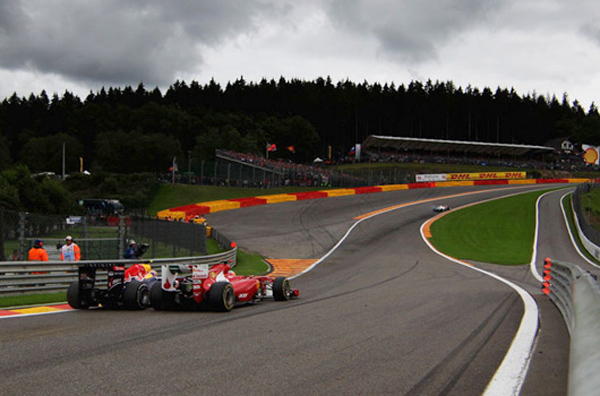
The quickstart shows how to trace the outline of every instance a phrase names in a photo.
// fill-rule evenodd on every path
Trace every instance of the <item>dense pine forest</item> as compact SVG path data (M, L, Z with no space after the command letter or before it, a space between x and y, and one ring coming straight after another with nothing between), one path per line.
M218 148L264 155L266 143L275 143L279 147L295 146L295 153L280 149L275 155L306 163L318 155L324 156L330 144L335 154L342 155L355 143L359 143L369 134L523 144L542 144L556 137L570 137L574 143L600 144L600 116L594 103L585 111L577 101L571 102L566 94L560 99L530 93L521 95L512 89L457 87L451 82L412 82L407 85L356 83L349 81L332 82L329 78L310 81L280 79L253 83L240 78L224 87L212 81L204 85L177 81L163 93L157 88L148 91L144 86L102 89L82 99L68 92L50 97L46 92L24 98L14 94L0 103L0 170L24 164L32 172L52 171L60 174L62 163L62 148L64 142L67 173L79 171L82 163L85 170L121 173L165 172L174 157L197 160L210 160Z

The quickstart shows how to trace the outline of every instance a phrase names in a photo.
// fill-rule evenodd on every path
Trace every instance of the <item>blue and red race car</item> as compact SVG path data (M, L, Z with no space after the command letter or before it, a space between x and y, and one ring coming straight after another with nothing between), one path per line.
M67 291L67 302L73 309L86 309L99 306L109 309L143 309L150 306L150 289L155 283L159 283L156 272L152 270L150 264L134 264L126 269L121 265L102 263L86 263L80 265L78 269L78 281L71 283ZM98 277L98 269L107 271L106 283L96 282Z

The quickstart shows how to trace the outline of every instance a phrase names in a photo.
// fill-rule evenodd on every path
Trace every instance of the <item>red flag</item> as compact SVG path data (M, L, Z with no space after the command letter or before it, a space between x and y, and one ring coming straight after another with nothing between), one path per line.
M288 146L287 149L289 151L293 153L295 153L295 146L291 145L292 146Z
M277 144L267 144L267 150L268 152L272 152L277 150L276 145Z

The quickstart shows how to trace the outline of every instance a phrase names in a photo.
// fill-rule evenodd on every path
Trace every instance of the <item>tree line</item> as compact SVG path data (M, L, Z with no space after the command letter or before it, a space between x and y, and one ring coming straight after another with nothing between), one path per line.
M83 170L115 173L166 172L175 156L183 163L212 159L216 148L264 155L267 143L276 144L279 150L271 155L307 163L317 156L326 157L331 145L335 156L343 156L349 148L371 134L521 144L542 144L556 137L570 137L574 142L600 144L600 116L594 103L586 112L576 100L571 103L566 93L561 99L530 93L520 96L514 89L496 88L456 87L452 82L412 81L407 85L355 83L348 80L333 83L329 77L308 81L281 78L277 81L264 79L257 83L240 78L224 87L212 80L207 83L177 81L163 93L157 88L149 90L142 85L102 89L82 99L69 92L49 97L45 91L25 97L14 94L0 103L0 170L23 164L32 172L61 171L64 145L67 173Z

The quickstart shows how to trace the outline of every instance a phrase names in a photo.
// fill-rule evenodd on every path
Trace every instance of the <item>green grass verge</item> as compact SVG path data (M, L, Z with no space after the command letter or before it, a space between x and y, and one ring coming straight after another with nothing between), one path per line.
M23 295L19 295L0 297L0 308L26 306L41 304L45 304L58 303L66 302L66 290L65 292L49 293L39 294Z
M237 261L234 271L239 275L254 275L265 274L269 271L269 267L264 260L262 256L255 254L251 254L238 250Z
M431 227L432 237L430 241L437 249L455 258L496 264L511 265L519 265L529 263L531 259L533 239L535 226L535 204L538 197L546 191L537 191L483 203L467 208L450 212L445 216L433 223Z

